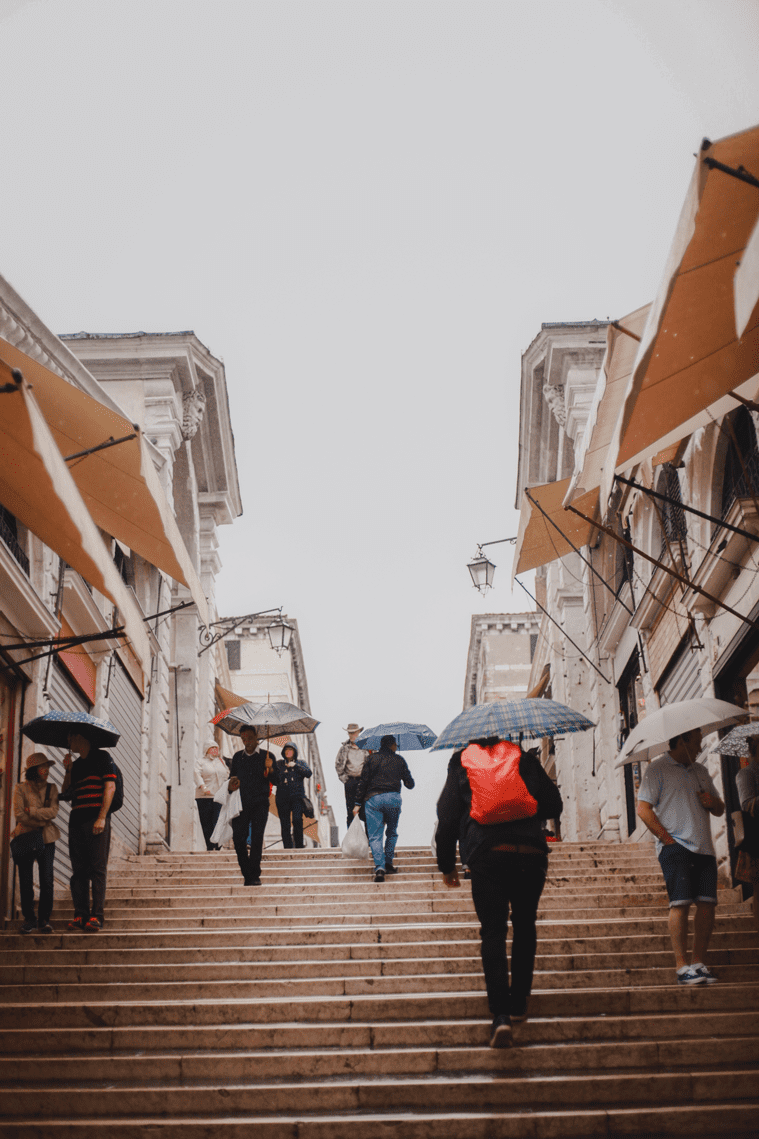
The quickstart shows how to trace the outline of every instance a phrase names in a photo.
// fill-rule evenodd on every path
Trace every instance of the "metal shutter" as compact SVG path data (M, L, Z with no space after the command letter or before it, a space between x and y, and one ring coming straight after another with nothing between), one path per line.
M51 707L67 711L91 712L91 705L69 679L61 665L54 658L49 680L49 688L51 699ZM54 877L56 882L64 885L68 891L71 872L71 866L68 847L68 828L70 808L68 803L61 803L59 813L55 821L61 832L61 839L57 842L54 869ZM56 761L51 768L50 778L60 791L65 773L63 765L63 756L67 753L65 748L44 748Z
M700 673L701 655L691 635L687 639L670 664L664 678L657 686L661 705L700 697L702 693Z
M114 814L111 821L113 831L134 853L139 851L142 753L142 698L130 680L127 672L118 657L114 655L109 690L109 718L122 734L117 746L109 749L122 774L124 785L124 801L121 810Z

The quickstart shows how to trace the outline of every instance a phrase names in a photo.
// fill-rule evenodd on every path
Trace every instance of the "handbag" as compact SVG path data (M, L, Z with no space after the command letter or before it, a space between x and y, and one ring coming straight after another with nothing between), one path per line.
M13 860L16 865L44 851L43 827L40 827L32 831L22 833L11 840L10 849ZM51 792L51 786L48 782L45 795L44 806L49 807Z
M302 795L302 801L303 805L302 810L303 816L307 818L312 819L316 816L312 802L308 796Z
M44 844L41 827L33 831L22 833L11 840L10 845L11 855L16 866L44 850Z
M733 827L734 843L735 849L752 857L759 857L759 823L751 813L743 810L736 810L731 813L731 819Z

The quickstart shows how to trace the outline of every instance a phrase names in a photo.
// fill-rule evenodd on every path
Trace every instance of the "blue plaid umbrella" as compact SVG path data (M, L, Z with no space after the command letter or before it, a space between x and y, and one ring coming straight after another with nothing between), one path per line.
M400 752L411 750L426 750L434 741L437 735L427 725L402 722L393 722L378 725L370 729L365 729L357 739L356 744L361 748L374 751L379 750L381 738L386 735L392 735L395 739Z
M465 748L472 740L491 737L518 742L525 738L532 739L582 731L594 727L594 723L581 713L552 700L542 698L536 699L525 698L496 701L472 706L456 717L443 731L433 745L432 750Z
M69 736L72 732L78 732L95 747L109 747L115 745L120 738L121 733L111 722L83 712L52 709L45 714L34 719L23 726L22 733L35 743L54 747L67 748Z

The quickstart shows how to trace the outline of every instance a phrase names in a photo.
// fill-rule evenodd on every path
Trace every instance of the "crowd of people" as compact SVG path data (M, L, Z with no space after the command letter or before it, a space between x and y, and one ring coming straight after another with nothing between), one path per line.
M472 900L480 924L481 956L492 1023L490 1046L505 1047L512 1043L512 1024L527 1019L537 945L536 916L548 869L547 820L558 822L562 809L561 795L539 762L538 754L497 738L476 740L452 755L437 807L436 857L446 888L461 887L456 854L471 880ZM61 793L48 777L54 760L38 750L26 757L24 777L14 789L15 828L11 837L18 874L23 933L52 933L54 847L61 834L55 823L61 800L69 803L70 888L74 911L69 930L97 932L103 927L112 810L117 804L119 773L108 752L92 744L85 728L70 733ZM697 727L670 740L667 752L647 766L640 786L637 813L653 836L669 899L669 928L678 985L712 985L717 979L705 963L717 904L717 866L709 818L722 816L726 807L704 765L698 762L702 733ZM218 792L239 793L239 811L231 820L232 841L245 886L260 886L262 849L273 788L284 848L304 847L305 782L313 772L299 757L297 746L287 741L279 759L260 747L257 729L246 725L240 732L242 747L226 762L213 742L195 766L196 803L207 850L220 849L213 839L220 808ZM365 824L376 884L400 871L394 860L401 809L401 785L413 790L414 780L393 736L384 735L376 752L359 747L360 725L351 722L334 764L344 786L347 826ZM748 740L750 754L736 779L741 808L751 820L759 817L759 734ZM753 887L753 916L759 931L759 856L740 850L735 877ZM509 961L505 944L509 919L514 930ZM692 948L688 954L689 914L694 909ZM39 896L35 913L34 864L38 866Z

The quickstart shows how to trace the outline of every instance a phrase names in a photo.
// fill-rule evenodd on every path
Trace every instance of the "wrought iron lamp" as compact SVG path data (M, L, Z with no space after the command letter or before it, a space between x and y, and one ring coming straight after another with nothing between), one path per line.
M496 566L482 553L483 547L495 544L508 543L514 544L518 538L511 538L478 544L476 556L467 566L470 573L474 587L484 595L488 589L492 588L494 573Z

